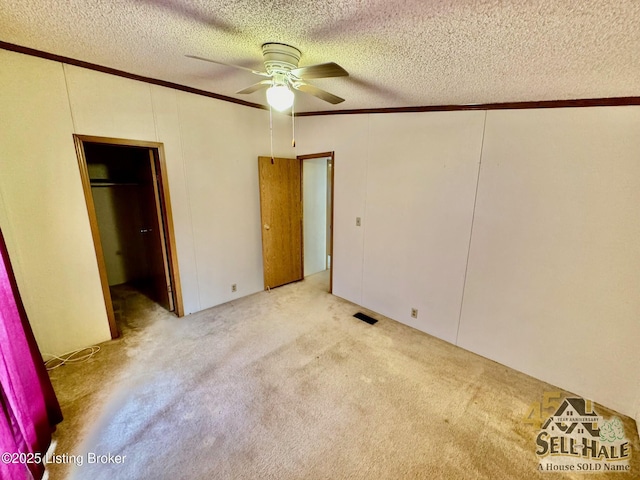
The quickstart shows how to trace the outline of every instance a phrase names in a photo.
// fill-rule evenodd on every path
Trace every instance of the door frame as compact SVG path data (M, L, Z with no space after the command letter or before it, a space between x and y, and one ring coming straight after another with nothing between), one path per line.
M330 157L331 161L331 213L330 211L331 227L330 236L331 240L330 251L331 261L329 266L330 274L329 293L333 293L333 276L335 260L333 252L334 246L334 233L335 229L334 216L335 207L334 200L334 195L335 187L334 183L335 179L335 155L333 151L326 152L302 155L298 155L296 158L301 161L302 168L304 168L303 160L322 158ZM302 244L304 248L304 228L303 230ZM303 261L303 267L304 265L304 259Z
M106 267L93 198L84 147L84 143L92 143L147 148L153 155L155 163L160 200L162 204L159 214L162 218L164 232L167 257L169 261L169 271L176 315L180 317L184 316L184 310L178 264L172 214L163 144L155 142L73 134L73 136L84 194L96 256L106 310L112 339L118 337L119 333L117 328L109 286Z

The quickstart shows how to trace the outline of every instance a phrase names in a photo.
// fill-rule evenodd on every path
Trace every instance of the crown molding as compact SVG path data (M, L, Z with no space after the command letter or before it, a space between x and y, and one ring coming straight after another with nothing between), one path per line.
M450 105L441 105L402 107L334 110L303 112L294 113L296 117L333 115L370 114L454 111L481 110L536 109L547 108L563 108L640 105L640 96L635 96L626 97L533 101L492 103L484 104ZM265 110L269 110L266 106L175 83L143 76L43 51L6 42L0 40L0 48L11 51L80 67L143 82L245 106Z
M562 108L610 106L619 106L640 105L640 97L612 97L610 98L576 99L564 100L510 102L479 104L457 105L441 105L387 108L382 108L360 109L305 112L295 113L296 117L331 115L396 113L427 112L452 111L485 110L533 109L550 108Z
M199 89L161 80L143 76L87 62L42 51L18 45L0 41L0 48L11 51L41 58L92 70L117 76L169 88L212 98L253 108L268 110L265 106L214 93Z

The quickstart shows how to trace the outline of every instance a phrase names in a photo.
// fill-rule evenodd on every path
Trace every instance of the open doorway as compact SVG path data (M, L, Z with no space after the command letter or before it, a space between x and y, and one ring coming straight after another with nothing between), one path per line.
M333 219L333 163L334 157L332 152L299 156L302 166L303 214L304 264L303 269L305 278L313 276L316 281L319 277L327 291L332 292L332 241Z
M112 300L115 289L123 286L138 291L166 309L182 317L183 311L168 191L166 187L162 144L95 137L75 136L79 163L100 273L112 338L118 337L118 333Z
M333 219L335 158L332 151L308 155L302 155L295 158L258 157L258 166L261 214L264 285L265 290L302 280L313 271L317 271L316 275L324 275L326 280L320 287L332 294L334 262L333 252ZM308 186L304 187L303 170L309 161L307 172L314 171ZM316 221L308 231L304 233L305 219L316 216ZM308 256L314 256L314 267L304 266ZM316 211L312 214L305 210L310 206ZM304 199L304 189L311 199ZM319 158L317 164L311 161ZM310 246L310 240L314 245Z

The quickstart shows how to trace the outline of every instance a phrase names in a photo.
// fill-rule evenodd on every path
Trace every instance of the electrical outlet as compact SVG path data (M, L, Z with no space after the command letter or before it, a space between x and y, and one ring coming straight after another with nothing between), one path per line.
M237 290L237 286L236 284L232 284L231 289L232 292L236 292Z
M411 317L417 319L418 317L418 309L412 308L411 311Z
M357 227L361 226L361 217L356 217L356 226L359 226Z

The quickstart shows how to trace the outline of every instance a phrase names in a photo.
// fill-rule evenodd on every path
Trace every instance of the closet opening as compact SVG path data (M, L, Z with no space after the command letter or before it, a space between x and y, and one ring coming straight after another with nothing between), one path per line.
M166 182L166 172L162 144L157 143L83 136L76 135L75 139L84 190L112 338L118 337L113 299L123 289L132 289L143 294L167 310L183 317L183 310L175 250L175 239L173 231L169 194Z

